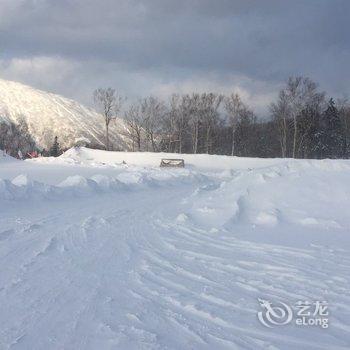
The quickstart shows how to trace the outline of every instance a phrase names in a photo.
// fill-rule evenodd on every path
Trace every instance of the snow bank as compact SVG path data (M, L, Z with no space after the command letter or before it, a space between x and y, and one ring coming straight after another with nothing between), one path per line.
M262 227L269 229L283 225L307 226L314 229L350 229L350 223L347 210L341 210L348 207L350 202L350 161L328 161L298 161L257 169L239 170L228 173L224 171L211 179L217 180L199 187L194 192L187 204L187 210L182 217L188 217L197 225L204 227L232 229L238 225L250 225Z
M114 177L98 174L88 177L77 175L69 176L56 185L50 185L40 182L35 181L24 174L19 175L11 181L7 179L0 179L0 200L18 200L38 198L44 198L57 199L75 196L88 196L103 193L115 192L128 190L129 191L165 186L166 187L189 183L202 183L207 177L194 174L188 171L183 171L179 173L164 172L163 174L127 171Z
M188 169L194 169L202 171L228 171L222 175L230 175L230 170L248 170L270 168L274 166L281 167L288 169L293 169L296 171L311 168L317 168L321 170L345 170L350 169L350 160L332 160L328 159L320 160L287 159L273 158L257 158L235 157L220 155L196 154L159 153L149 152L113 152L101 150L95 150L82 147L75 147L70 149L58 158L40 158L36 161L43 162L54 162L62 164L77 164L91 166L122 166L125 168L132 166L145 167L149 168L154 167L158 168L162 158L181 158L185 160L185 167Z
M224 227L229 228L238 224L246 224L271 229L285 223L316 229L321 228L337 229L350 227L347 218L347 212L339 209L347 207L350 200L349 178L350 174L350 160L320 160L260 159L205 155L180 155L185 159L186 167L182 169L170 169L158 168L161 157L179 157L175 154L111 152L81 148L71 148L59 158L41 158L20 163L34 168L49 163L55 166L58 173L65 168L64 176L55 184L48 185L43 182L33 181L31 176L20 175L11 181L2 180L0 190L0 200L12 200L37 197L52 198L63 198L75 196L85 196L122 191L134 191L164 187L182 188L182 186L191 186L193 193L184 203L184 211L177 220L187 219L199 225L216 229ZM100 169L107 173L99 173ZM88 168L90 173L86 176Z
M18 160L12 157L7 154L2 150L0 150L0 163L10 162L14 162L18 161Z
M76 147L68 150L56 160L61 163L72 164L83 164L93 166L100 166L104 165L113 166L117 165L151 167L159 167L162 158L184 158L186 168L212 171L219 170L241 169L256 168L269 166L282 163L287 163L291 160L273 159L245 158L217 155L199 154L195 155L191 154L162 153L144 152L110 152L102 150L95 150L82 147L80 148ZM47 161L44 157L38 161Z

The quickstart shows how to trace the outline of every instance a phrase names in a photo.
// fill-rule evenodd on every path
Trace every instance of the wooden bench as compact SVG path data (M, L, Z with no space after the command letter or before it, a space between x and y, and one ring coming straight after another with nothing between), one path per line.
M185 166L184 159L161 159L160 167L173 167L184 168Z

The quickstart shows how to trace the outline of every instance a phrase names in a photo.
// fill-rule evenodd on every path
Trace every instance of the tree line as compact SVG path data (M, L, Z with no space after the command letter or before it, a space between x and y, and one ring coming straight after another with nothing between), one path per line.
M107 151L114 148L109 141L110 123L114 123L117 116L124 119L126 126L123 136L127 139L132 151L143 151L185 153L201 153L251 157L334 158L350 158L350 103L347 99L335 100L327 96L325 92L319 90L318 85L307 77L290 77L276 99L269 107L269 115L264 118L258 118L251 107L247 105L237 93L226 96L214 92L185 94L174 94L166 101L154 96L147 97L126 105L125 100L113 88L97 89L94 93L94 103L104 119L106 146ZM38 150L30 133L24 117L18 117L16 123L6 120L0 123L0 148L16 157L19 149L24 154L36 150L45 156L50 155L56 156L62 153L57 137L53 140L52 147L48 150Z
M160 152L221 154L235 156L258 157L329 158L345 158L350 156L350 103L345 99L335 101L320 90L317 84L307 77L290 77L279 93L277 99L269 107L270 115L266 119L257 118L254 112L237 93L226 96L216 93L173 94L166 103L156 96L141 99L129 105L122 115L127 126L124 135L129 141L132 151L147 151ZM108 141L109 125L118 114L120 116L124 99L119 96L113 88L95 90L94 100L105 121L106 131L106 149L111 149Z

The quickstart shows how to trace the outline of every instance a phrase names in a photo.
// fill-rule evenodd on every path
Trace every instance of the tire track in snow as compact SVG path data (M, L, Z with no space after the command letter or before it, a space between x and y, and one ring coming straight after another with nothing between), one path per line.
M330 339L345 339L349 332L341 327L343 314L339 313L335 328L329 331L324 346L315 347L302 331L299 340L287 330L282 330L279 336L260 327L256 319L256 298L262 294L278 299L314 296L315 289L320 288L328 273L337 266L346 271L349 259L323 248L302 249L244 241L233 237L225 230L209 233L190 222L180 224L166 218L169 212L183 213L182 199L187 197L188 186L179 189L161 189L146 193L128 193L119 198L111 194L109 203L101 198L88 198L76 203L76 207L64 209L55 220L32 220L28 226L27 237L10 257L40 246L39 253L23 273L21 286L11 288L6 296L9 307L26 305L22 316L18 308L16 318L10 316L10 307L6 311L9 316L8 322L1 324L1 345L19 349L34 343L36 349L45 348L60 349L72 346L76 349L146 347L152 349L168 347L172 349L188 347L206 349L217 348L262 349L277 344L281 348L327 348ZM343 289L349 284L342 273L343 279L333 279L332 299L338 307L350 301ZM319 259L328 259L330 266L318 266ZM323 336L316 331L311 331L311 336ZM45 334L44 338L38 341L38 334ZM12 240L19 234L17 229L15 235L8 240ZM33 257L29 253L24 260Z

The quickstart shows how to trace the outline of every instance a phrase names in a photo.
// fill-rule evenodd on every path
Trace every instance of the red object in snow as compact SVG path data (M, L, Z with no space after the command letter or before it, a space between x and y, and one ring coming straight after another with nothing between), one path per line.
M38 156L38 152L36 151L31 151L33 152L28 152L27 155L31 158L37 158Z

